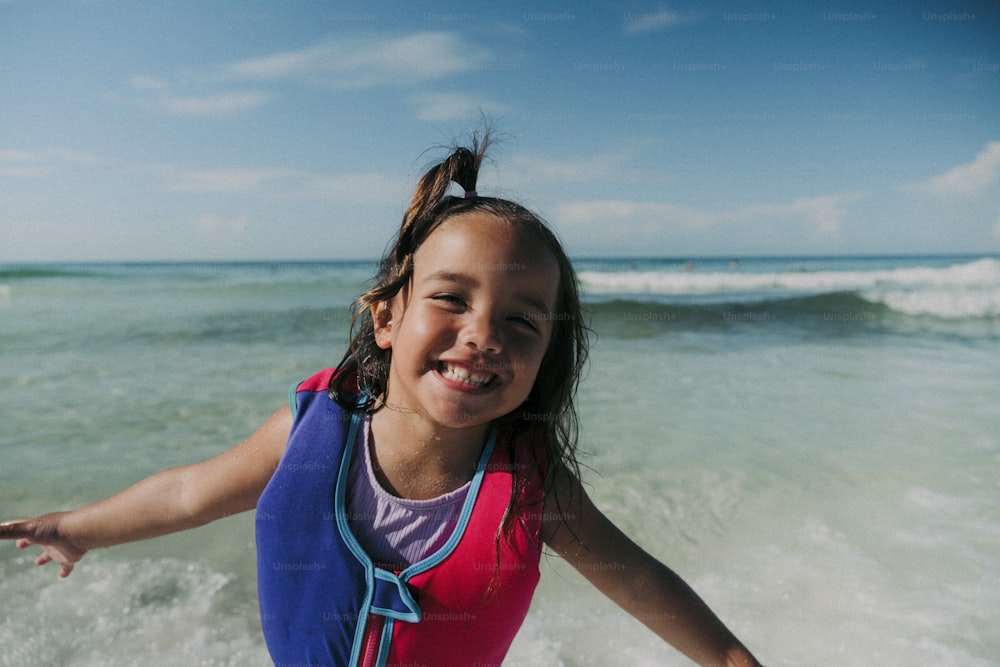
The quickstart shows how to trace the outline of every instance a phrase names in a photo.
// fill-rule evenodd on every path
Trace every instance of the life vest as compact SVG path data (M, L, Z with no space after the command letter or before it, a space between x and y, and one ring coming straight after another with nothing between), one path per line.
M328 389L334 370L325 370L293 388L295 417L284 456L258 502L256 516L258 587L263 633L274 664L339 667L417 665L438 667L500 664L525 616L539 578L541 503L534 506L516 522L510 539L496 537L511 498L515 474L530 474L521 499L540 498L541 482L535 466L529 466L523 449L493 431L483 451L453 535L440 550L396 573L377 567L350 532L345 502L348 471L363 411L345 409L330 397Z

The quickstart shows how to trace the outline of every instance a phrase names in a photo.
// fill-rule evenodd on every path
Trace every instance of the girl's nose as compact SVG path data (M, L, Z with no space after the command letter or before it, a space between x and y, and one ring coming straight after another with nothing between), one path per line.
M484 314L471 314L464 326L461 333L461 343L476 348L479 352L495 353L501 352L502 346L497 330L489 316Z

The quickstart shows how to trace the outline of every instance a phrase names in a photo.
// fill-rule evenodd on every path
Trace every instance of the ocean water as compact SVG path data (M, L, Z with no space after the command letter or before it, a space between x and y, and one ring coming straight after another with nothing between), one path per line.
M579 394L586 481L596 502L634 539L681 574L767 665L889 665L980 666L1000 664L1000 258L970 256L898 258L793 258L726 260L578 260L577 265L594 335L591 364ZM347 306L369 277L373 263L0 265L0 517L12 518L77 506L104 497L159 469L207 458L241 440L284 401L289 385L341 358L348 326ZM250 513L177 535L90 553L68 580L58 580L54 567L35 568L32 554L0 544L0 666L267 665L256 606L252 517ZM543 577L530 614L505 664L530 667L689 664L554 557L543 557Z

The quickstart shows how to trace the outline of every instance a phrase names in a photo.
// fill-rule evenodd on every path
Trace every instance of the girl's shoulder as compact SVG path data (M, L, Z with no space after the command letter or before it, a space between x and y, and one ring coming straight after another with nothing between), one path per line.
M332 397L355 399L361 394L359 385L357 371L339 368L326 368L315 373L294 386L294 390L310 392L328 391Z
M293 415L297 414L299 401L303 394L312 394L325 393L334 401L346 409L353 409L357 406L360 393L356 372L347 372L339 368L326 368L291 386L288 399Z
M337 374L338 369L334 368L326 368L315 373L296 385L297 391L323 391L331 388L331 382Z

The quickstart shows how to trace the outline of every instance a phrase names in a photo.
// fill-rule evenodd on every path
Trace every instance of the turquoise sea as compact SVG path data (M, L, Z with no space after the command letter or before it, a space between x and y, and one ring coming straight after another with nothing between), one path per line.
M765 663L772 666L1000 666L1000 258L992 256L577 260L594 339L590 368L580 390L585 476L595 500L628 534L683 575ZM241 440L285 400L289 385L340 359L347 339L348 305L370 277L374 262L0 265L0 518L17 518L96 501L164 467L205 459ZM120 666L267 665L256 604L252 516L248 513L187 533L91 553L67 581L31 563L35 555L0 543L0 666L116 667ZM517 667L689 665L554 557L543 557L543 578L531 611L506 663Z

